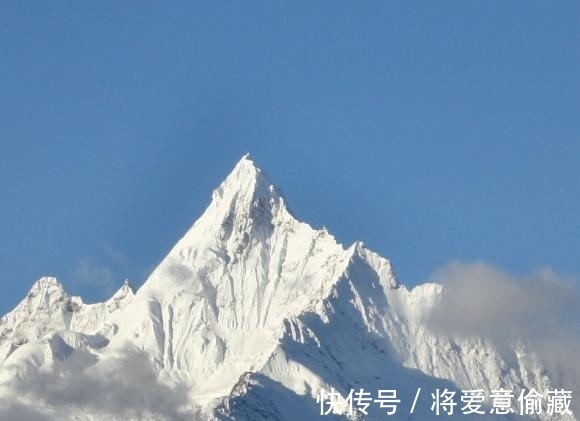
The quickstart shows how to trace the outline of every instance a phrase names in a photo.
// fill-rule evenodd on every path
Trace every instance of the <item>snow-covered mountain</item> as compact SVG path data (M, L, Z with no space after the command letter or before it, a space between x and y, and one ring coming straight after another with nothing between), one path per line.
M564 387L553 374L548 372L525 342L519 341L501 349L483 338L450 336L432 332L424 321L440 301L443 288L437 284L424 284L409 290L397 280L389 261L358 242L345 249L326 229L317 230L293 217L282 194L246 155L214 193L211 204L134 295L127 283L106 303L85 305L79 297L69 297L55 278L39 279L23 302L0 320L0 421L26 419L69 420L243 420L386 419L386 409L373 402L364 412L319 415L324 402L316 402L321 390L336 390L346 397L351 389L369 391L375 399L379 390L395 390L400 403L392 419L419 420L432 415L432 393L446 389L458 392L454 417L471 418L461 413L460 390L509 388L517 397L521 389L544 391ZM543 412L540 419L575 419L573 415L551 416ZM410 411L419 387L421 391L412 415ZM516 418L515 414L495 416L504 419Z
M100 331L104 332L108 326L106 322L134 298L134 294L127 281L107 302L94 304L83 304L81 297L69 296L57 279L50 277L43 277L35 283L23 301L12 311L0 319L0 362L4 361L24 344L41 339L48 335L60 334L58 332L73 332L83 335L89 335Z

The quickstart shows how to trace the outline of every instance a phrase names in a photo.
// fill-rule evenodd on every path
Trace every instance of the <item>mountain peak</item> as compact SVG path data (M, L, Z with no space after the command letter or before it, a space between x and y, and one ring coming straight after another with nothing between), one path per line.
M201 219L205 220L210 219L203 225L221 227L223 231L231 231L233 225L245 231L251 228L255 229L260 226L269 227L277 220L284 218L290 214L282 194L279 190L270 180L266 173L256 166L250 155L246 154L238 162L232 171L213 193L212 202ZM227 232L219 236L227 236Z
M29 292L29 296L34 296L40 293L46 294L49 291L57 293L64 295L65 291L61 283L57 279L53 277L45 276L36 281L31 288Z
M214 199L227 195L227 193L234 194L241 194L253 196L257 194L264 196L280 195L276 188L265 173L255 165L249 154L245 154L238 162L230 173L214 193Z
M245 248L251 243L267 241L276 226L284 222L292 223L295 219L287 207L283 195L264 172L256 166L249 154L245 154L237 163L227 177L213 192L211 202L202 215L173 248L169 255L177 257L197 253L196 251L208 248L214 250L226 250L232 254Z
M127 297L131 298L134 297L134 291L128 279L126 279L123 284L117 292L112 296L110 300L123 300Z

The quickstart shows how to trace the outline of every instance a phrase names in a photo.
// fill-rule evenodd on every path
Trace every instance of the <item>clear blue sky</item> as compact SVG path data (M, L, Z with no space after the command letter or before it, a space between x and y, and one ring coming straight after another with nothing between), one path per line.
M59 1L1 2L0 13L0 314L15 306L36 279L45 274L57 276L71 293L84 295L88 301L102 299L128 276L137 286L209 203L211 192L246 151L284 191L296 215L318 227L325 225L344 244L363 239L367 246L392 259L403 282L413 285L426 279L435 268L455 259L465 261L482 260L516 273L527 273L547 265L564 274L580 275L580 3L576 1L527 1L506 1L230 2L67 2Z

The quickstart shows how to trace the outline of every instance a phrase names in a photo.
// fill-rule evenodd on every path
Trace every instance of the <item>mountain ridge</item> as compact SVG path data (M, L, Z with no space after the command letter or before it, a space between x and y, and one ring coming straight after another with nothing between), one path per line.
M321 418L314 398L320 390L334 388L346 396L351 388L364 387L374 391L395 386L406 406L417 387L491 389L499 387L547 389L558 385L543 373L541 363L515 346L501 351L483 339L443 336L432 333L424 323L432 308L441 300L442 285L426 283L409 290L397 279L389 260L367 249L361 241L345 248L325 229L317 230L293 217L282 194L246 154L213 193L211 203L134 294L127 283L106 303L88 305L67 296L56 279L48 278L36 284L34 308L47 308L51 316L42 318L45 328L32 333L0 362L0 399L28 406L58 419L192 419L266 419ZM62 403L62 395L27 394L26 389L40 372L59 385L58 372L74 370L84 382L98 389L108 383L127 392L127 385L120 380L105 380L99 373L122 373L130 380L136 374L126 369L136 363L154 385L135 384L131 387L150 390L169 399L162 404L128 410L116 401L113 409L95 404L90 415L71 400L66 402L64 414L54 402ZM384 412L374 406L366 417L360 412L336 419L382 419ZM417 418L431 416L429 397L421 398ZM14 345L13 336L3 335L0 348ZM25 314L17 318L36 324L38 319ZM401 410L393 419L407 419L409 414ZM97 393L92 399L110 399ZM276 396L275 400L263 402L266 396ZM67 307L73 315L67 323Z

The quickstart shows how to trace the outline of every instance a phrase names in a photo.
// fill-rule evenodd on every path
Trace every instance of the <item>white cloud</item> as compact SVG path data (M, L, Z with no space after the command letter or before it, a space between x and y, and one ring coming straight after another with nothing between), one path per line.
M505 339L522 334L531 337L544 336L551 333L553 328L559 330L565 328L577 332L576 322L580 320L579 295L578 286L548 268L526 277L519 277L484 263L465 264L454 262L435 271L431 278L444 285L442 303L435 310L430 321L433 327L448 330L462 334L472 334Z
M580 305L579 283L558 274L550 268L545 268L529 276L523 277L514 275L485 263L477 263L467 264L454 262L435 271L431 279L443 284L443 293L441 301L432 313L427 324L436 332L452 335L474 335L486 338L501 346L516 339L523 339L539 357L545 366L560 383L574 389L575 394L580 392Z
M2 420L19 421L54 421L30 407L30 406L15 402L4 399L0 399L0 412Z
M147 356L141 353L135 352L113 359L100 362L93 366L83 369L69 365L65 365L51 373L40 372L30 376L15 384L17 395L9 404L6 400L3 407L0 401L0 408L9 412L11 421L44 420L49 418L38 418L27 403L33 402L43 408L43 413L49 412L58 414L66 407L66 415L72 418L80 414L89 413L95 419L147 419L181 421L198 419L192 409L188 408L187 389L181 385L171 386L160 381Z

